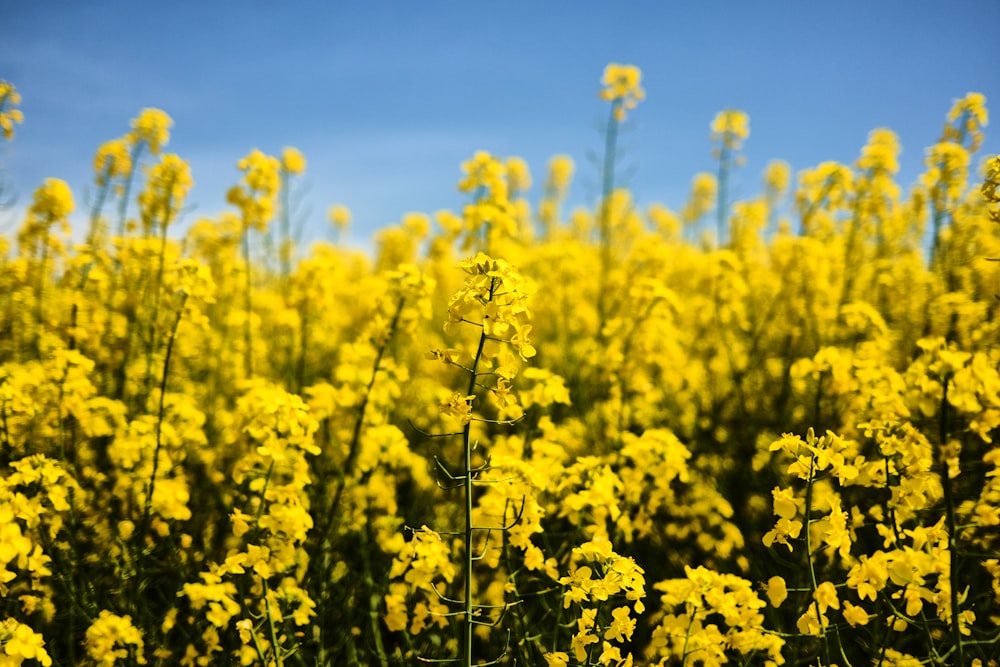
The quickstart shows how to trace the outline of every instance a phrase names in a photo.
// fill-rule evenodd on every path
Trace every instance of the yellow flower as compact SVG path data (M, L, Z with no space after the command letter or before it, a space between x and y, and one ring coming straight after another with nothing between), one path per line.
M532 182L529 168L525 160L519 157L511 157L506 160L505 168L507 173L508 185L510 192L522 192L528 190L531 186Z
M828 620L826 616L822 614L817 615L816 605L810 603L805 612L799 618L797 622L797 627L800 633L807 635L820 635L822 631L828 624Z
M144 142L153 155L158 155L161 149L169 140L169 130L173 122L169 115L161 110L153 108L146 108L131 123L132 129L128 137L133 146Z
M820 613L825 613L828 608L840 609L840 603L835 586L831 581L825 581L818 585L813 595L814 599L819 605L820 609Z
M981 187L981 193L983 198L989 206L988 212L991 219L996 223L1000 223L1000 211L995 206L1000 203L1000 194L998 194L998 188L1000 188L1000 154L991 158L987 164L985 177Z
M238 161L237 166L244 173L242 186L234 186L227 194L227 201L241 209L244 225L265 233L275 210L275 200L281 185L281 162L275 157L267 155L255 148L250 154Z
M43 667L47 667L53 664L52 659L43 647L45 643L41 634L34 632L31 627L20 623L15 619L9 618L0 623L0 642L2 642L2 656L0 656L0 664L20 665L23 660L37 660Z
M447 415L459 416L463 425L469 423L472 419L472 402L476 397L473 395L464 396L459 393L453 393L451 396L440 402L439 407L442 414Z
M772 492L774 507L774 515L780 518L793 519L796 515L803 500L795 498L794 491L790 488L783 489L775 486Z
M612 612L612 620L610 625L603 635L605 639L621 642L631 640L636 624L636 619L630 618L630 609L626 606L616 607Z
M878 593L885 587L889 576L885 553L877 550L872 556L862 555L859 562L849 571L846 580L848 587L857 590L859 597L863 600L867 598L875 602Z
M334 204L328 210L327 215L332 225L340 232L346 230L351 221L351 212L347 207L341 204Z
M698 173L693 179L688 202L682 210L681 217L685 223L691 224L697 221L715 206L718 189L717 179L714 175L706 173Z
M571 641L571 646L578 661L582 661L586 660L588 651L587 646L599 642L598 638L587 630L581 630L574 635Z
M885 128L879 128L870 132L868 143L862 148L862 154L857 163L858 169L875 172L883 172L894 175L899 169L897 157L900 151L899 141L894 132Z
M388 629L392 632L402 631L406 629L408 625L408 620L406 604L406 600L403 593L406 589L406 585L391 584L390 589L394 591L384 596L386 611L383 619Z
M59 225L64 233L69 233L68 215L76 208L72 193L66 181L49 177L36 191L26 219L18 233L18 241L21 246L29 248L52 247L55 242L50 230L55 225Z
M983 138L982 128L988 124L988 112L986 106L986 99L983 94L972 92L954 103L947 116L947 125L944 133L943 140L960 142L965 138L970 139L969 152L975 152L981 145Z
M133 163L131 151L126 138L120 138L106 142L100 146L95 156L93 165L96 176L96 182L99 187L103 186L111 180L127 176L131 172Z
M507 199L508 187L506 179L507 171L504 163L486 151L477 151L471 160L463 162L461 167L466 176L458 183L458 188L461 192L474 193L482 189L486 191L497 199Z
M787 191L791 180L791 169L788 163L780 160L776 160L769 163L765 170L764 180L766 188L775 195L780 195Z
M139 196L140 211L144 228L151 231L156 224L161 229L167 226L176 218L193 183L188 163L175 154L164 154L158 163L147 169L148 178L145 190Z
M964 192L968 177L970 154L961 144L950 141L944 141L936 144L928 149L925 161L927 169L920 177L921 184L926 188L933 202L940 208L946 208L951 203L958 201Z
M844 602L843 617L853 628L859 625L866 625L869 620L869 615L862 607L853 605L849 601L845 600Z
M97 618L86 631L85 646L89 657L99 665L113 667L119 659L133 661L138 664L146 664L144 653L144 643L141 632L133 626L131 616L119 616L107 610L102 610Z
M244 644L248 644L252 640L253 627L253 623L251 619L242 619L236 622L236 626L241 640Z
M713 140L721 143L723 148L729 150L739 150L743 140L749 137L749 116L744 112L732 109L727 109L718 113L710 125Z
M401 223L402 227L413 237L417 239L422 239L426 237L430 230L430 219L426 214L413 212L404 214Z
M302 153L297 149L293 147L285 147L282 153L281 162L283 169L290 174L300 174L304 172L306 168L306 161Z
M13 128L14 123L23 123L23 115L22 111L13 107L17 105L21 102L21 97L13 85L6 81L0 80L0 127L6 140L12 140L14 135Z
M779 576L772 576L768 581L765 588L765 592L772 606L776 608L780 607L788 596L786 584L785 580Z
M602 652L598 658L598 664L603 665L608 665L614 667L631 667L633 660L631 653L627 653L625 658L622 657L620 649L605 641L602 646Z
M616 63L611 63L606 66L601 81L604 87L599 94L602 100L613 102L613 116L616 122L621 122L625 119L627 110L634 109L638 103L645 98L645 92L640 85L641 75L639 68L633 65L624 65Z
M567 653L563 652L555 652L551 653L545 653L543 656L546 662L546 667L566 667L569 663L569 657Z
M556 155L549 161L549 173L546 185L546 189L560 194L565 192L569 186L575 168L574 163L571 157L564 155Z
M63 180L55 178L49 178L35 192L33 202L30 209L31 214L53 220L61 220L67 217L75 208L72 192L68 184Z

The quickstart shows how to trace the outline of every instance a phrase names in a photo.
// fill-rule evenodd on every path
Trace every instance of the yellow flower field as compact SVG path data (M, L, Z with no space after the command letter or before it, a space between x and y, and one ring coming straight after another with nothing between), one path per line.
M974 93L941 110L944 124L919 183L907 191L896 179L899 144L891 129L875 128L853 164L825 162L795 175L779 160L766 168L760 195L736 200L728 185L751 129L748 115L732 108L705 122L717 173L696 175L685 207L637 206L615 170L620 124L641 112L645 93L637 67L611 64L596 91L607 112L600 199L592 209L565 210L575 165L560 155L549 163L540 201L526 200L533 174L524 160L474 151L456 174L464 209L412 215L378 233L371 255L331 243L295 247L289 192L307 168L307 152L251 153L236 162L243 177L226 193L233 210L175 232L194 175L182 157L167 152L172 121L166 112L148 108L96 152L87 228L70 236L69 218L83 200L58 178L40 184L14 237L0 237L0 665L683 665L1000 665L1000 416L1000 156L977 156L988 118L983 96ZM0 127L10 141L22 120L15 86L1 82ZM329 210L336 231L351 224L348 207Z

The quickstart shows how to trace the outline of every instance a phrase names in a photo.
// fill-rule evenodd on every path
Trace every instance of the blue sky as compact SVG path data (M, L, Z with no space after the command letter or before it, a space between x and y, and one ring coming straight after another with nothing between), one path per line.
M734 196L755 195L766 163L783 158L797 171L828 159L852 163L872 128L890 127L903 144L901 183L911 185L921 171L924 149L935 141L951 103L971 91L983 92L1000 122L1000 52L995 44L1000 8L998 0L847 0L839 2L521 2L253 2L57 2L14 0L5 4L0 32L0 76L19 87L25 119L14 141L0 148L0 162L23 207L46 176L68 180L81 207L93 191L92 158L100 143L122 135L142 107L159 107L175 119L169 149L191 162L195 184L186 221L226 210L225 191L240 178L235 163L255 147L276 155L286 145L301 148L309 163L301 195L307 239L325 235L327 206L343 202L354 212L352 242L364 245L374 232L410 211L458 210L465 200L456 190L461 163L479 149L526 158L533 171L535 199L551 155L570 154L578 164L571 204L593 204L597 170L587 156L599 151L606 108L596 95L607 62L634 63L642 69L647 98L630 117L622 164L641 206L656 201L680 209L694 173L713 170L708 123L723 108L739 108L751 116L751 135L745 146L746 164L733 179ZM987 129L983 155L1000 152L1000 131ZM0 214L0 230L9 233L16 211Z

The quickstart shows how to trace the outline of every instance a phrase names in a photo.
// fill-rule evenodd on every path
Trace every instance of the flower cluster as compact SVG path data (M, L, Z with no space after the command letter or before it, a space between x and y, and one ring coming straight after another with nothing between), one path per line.
M276 199L280 185L280 172L282 164L279 159L265 154L255 148L252 152L238 162L237 166L244 174L242 185L231 188L227 194L227 201L239 209L246 229L254 229L261 232L266 231L276 209Z
M615 553L609 540L604 537L596 537L573 549L569 574L560 578L559 582L563 587L563 608L573 607L577 618L575 631L570 642L571 655L577 663L607 665L614 667L632 667L634 656L629 652L622 653L622 649L632 638L637 622L632 614L642 614L645 609L645 571L633 559ZM544 655L548 665L568 665L568 652L556 651Z
M23 114L20 109L14 108L21 102L21 97L12 84L6 81L0 81L0 129L3 133L4 139L8 141L12 140L14 136L14 132L13 128L14 124L23 122Z
M637 66L612 63L605 67L601 82L604 87L599 94L601 99L612 102L613 118L618 122L624 121L628 111L633 110L645 97L645 92L640 84L641 72Z
M656 583L653 588L662 592L661 601L663 612L653 631L648 657L652 664L665 665L673 658L708 665L728 664L733 659L745 659L759 652L764 658L763 664L772 666L786 663L781 652L786 641L765 629L763 609L767 605L757 594L749 581L735 575L721 574L705 568L685 566L685 577Z
M560 666L662 664L991 664L1000 614L1000 352L1000 290L999 161L987 158L983 183L973 182L987 116L983 97L972 93L955 105L914 189L898 183L903 137L876 127L851 163L823 162L796 173L780 160L767 163L757 192L735 167L750 135L746 114L724 110L710 125L719 171L695 175L687 201L645 204L616 177L616 132L644 95L635 66L610 65L600 95L611 106L598 202L566 212L575 166L565 155L553 158L532 202L532 172L525 160L479 152L461 166L462 211L412 212L374 236L371 253L324 241L293 248L292 214L306 160L294 147L273 158L255 150L240 161L232 211L177 225L195 176L181 156L166 153L172 122L165 112L148 108L96 152L80 244L67 228L80 196L56 178L41 183L12 237L0 239L0 664L407 664L424 660ZM8 139L20 118L14 87L0 83L0 127ZM341 204L330 210L336 230L346 230L351 212Z

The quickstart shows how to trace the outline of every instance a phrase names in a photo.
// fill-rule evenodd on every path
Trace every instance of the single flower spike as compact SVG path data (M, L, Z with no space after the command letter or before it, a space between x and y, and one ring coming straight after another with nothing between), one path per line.
M741 111L733 109L727 109L718 113L710 125L712 140L721 143L723 147L729 150L739 150L742 145L742 141L748 138L750 133L748 115Z
M171 117L163 111L155 108L147 108L142 110L139 116L132 120L131 125L132 129L128 135L129 143L134 146L144 142L152 155L158 155L164 145L168 144L170 135L169 130L173 123Z
M641 72L637 66L612 63L606 66L602 79L603 88L599 94L602 99L612 102L614 119L618 122L624 121L627 111L635 108L639 101L645 99L645 92L640 84Z
M329 207L327 214L330 222L338 232L343 232L350 224L352 215L349 208L341 204L336 204Z
M23 122L23 112L19 109L15 108L21 101L21 97L13 85L6 81L0 80L0 128L5 140L11 141L14 135L13 124Z
M284 170L291 174L300 174L304 172L306 167L306 161L302 153L297 149L293 147L287 147L283 149L281 160L281 164Z

